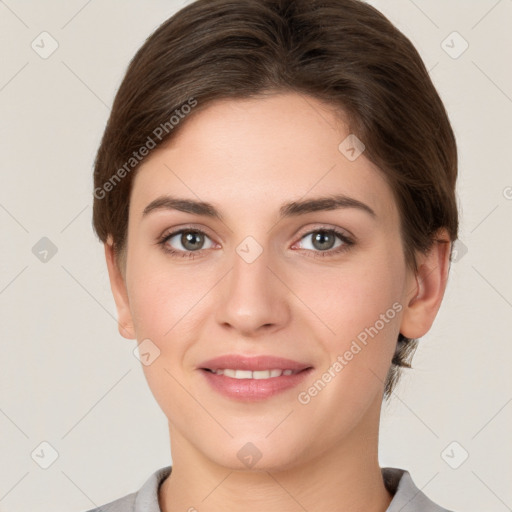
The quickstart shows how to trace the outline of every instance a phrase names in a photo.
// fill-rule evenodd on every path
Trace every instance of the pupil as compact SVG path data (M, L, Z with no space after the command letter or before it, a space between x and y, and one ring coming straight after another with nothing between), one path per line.
M187 248L189 250L196 250L200 247L194 247L194 241L195 239L196 245L200 245L202 240L202 235L196 232L189 232L183 235L182 236L182 242L183 246Z
M334 240L332 234L324 232L318 232L316 236L314 238L314 242L319 242L320 245L319 249L328 249L332 248ZM331 237L330 243L325 243L326 239L328 240L330 236L330 239Z

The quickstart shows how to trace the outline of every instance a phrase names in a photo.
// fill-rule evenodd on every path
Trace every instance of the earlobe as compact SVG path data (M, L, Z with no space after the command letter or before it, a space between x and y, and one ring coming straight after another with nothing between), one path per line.
M400 331L406 338L419 338L425 335L430 329L434 321L442 301L446 287L448 277L451 243L447 232L443 229L439 232L435 242L427 254L420 254L418 258L418 270L414 276L415 284L405 291L405 305Z
M113 247L111 235L104 245L105 255L108 271L110 283L118 315L118 328L120 335L127 339L136 339L135 333L128 297L125 280L118 265Z

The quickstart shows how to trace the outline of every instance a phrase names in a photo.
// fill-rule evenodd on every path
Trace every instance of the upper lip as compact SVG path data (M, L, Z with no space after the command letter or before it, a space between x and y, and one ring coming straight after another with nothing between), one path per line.
M246 356L234 354L227 354L202 362L198 368L211 370L224 369L247 370L254 371L276 369L280 369L284 370L289 369L297 372L311 367L309 363L304 363L284 358L267 355L251 356Z

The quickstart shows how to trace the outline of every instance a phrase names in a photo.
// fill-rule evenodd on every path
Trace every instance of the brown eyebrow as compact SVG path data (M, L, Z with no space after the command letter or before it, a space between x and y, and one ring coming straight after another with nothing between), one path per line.
M375 218L376 214L373 209L364 203L356 199L341 194L329 196L290 202L283 204L280 209L280 219L284 218L297 216L313 212L346 208L355 208L364 211ZM223 217L219 211L210 203L206 202L174 197L168 195L158 197L146 206L141 217L147 216L150 212L158 210L175 210L218 219L222 221Z

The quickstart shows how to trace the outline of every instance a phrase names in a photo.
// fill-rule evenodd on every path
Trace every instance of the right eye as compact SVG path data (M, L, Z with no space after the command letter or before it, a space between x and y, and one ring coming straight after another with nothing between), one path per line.
M180 257L195 257L195 253L199 253L208 248L212 248L213 243L206 233L197 229L182 229L164 235L159 242L162 246L164 251L173 255ZM211 243L209 247L204 248L205 239L209 239ZM184 249L176 248L171 244L181 245Z

